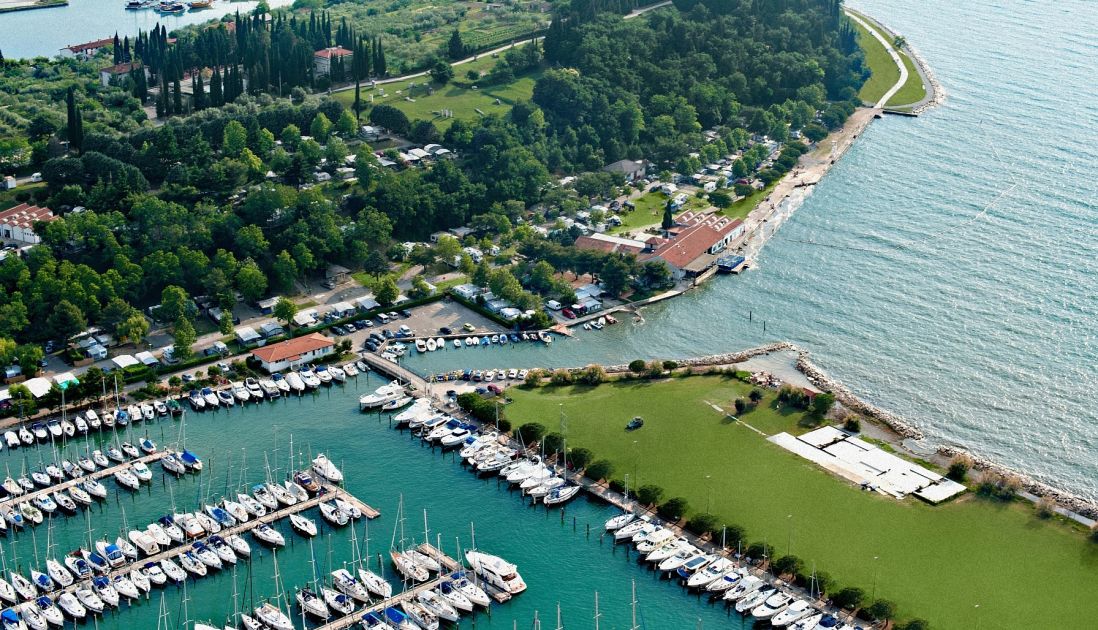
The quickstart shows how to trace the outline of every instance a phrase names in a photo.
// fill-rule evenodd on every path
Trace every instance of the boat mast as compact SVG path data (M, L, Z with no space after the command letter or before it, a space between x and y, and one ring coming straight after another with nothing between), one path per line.
M561 610L559 600L556 607L557 617L557 624L555 630L564 630L561 620Z
M639 630L639 626L637 624L637 602L636 597L635 578L632 581L632 598L631 607L632 621L630 630Z
M594 596L595 605L594 620L594 630L599 630L599 620L601 616L599 609L599 604L598 591L595 591Z

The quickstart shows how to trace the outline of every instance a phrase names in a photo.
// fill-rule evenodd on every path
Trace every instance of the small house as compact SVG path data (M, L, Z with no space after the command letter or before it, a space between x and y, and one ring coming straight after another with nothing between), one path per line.
M252 351L252 355L266 371L274 373L285 370L297 364L306 363L327 355L333 351L335 343L331 338L319 333L313 333L308 335L269 345Z
M453 287L451 290L455 295L467 300L474 300L479 295L484 294L484 289L478 286L471 284L464 284Z
M253 328L249 326L241 326L243 327L236 328L234 332L237 340L240 344L245 346L257 342L262 339L261 335Z
M133 355L123 354L112 358L111 362L115 368L123 370L129 367L140 365L140 363Z
M280 297L273 297L261 300L257 304L258 307L263 314L268 315L273 314L275 306L276 306Z
M285 330L279 323L272 321L260 325L259 332L263 337L265 339L270 339L277 336L285 334Z

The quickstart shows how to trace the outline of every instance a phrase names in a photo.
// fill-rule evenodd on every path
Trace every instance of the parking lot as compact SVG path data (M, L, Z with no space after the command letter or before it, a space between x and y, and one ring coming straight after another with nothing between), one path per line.
M375 317L371 326L342 335L329 329L329 334L352 340L354 349L359 351L371 332L383 333L386 329L396 333L401 326L407 326L415 336L439 336L442 328L448 328L456 334L462 333L464 324L471 324L478 334L505 332L506 328L452 300L444 300L409 309L410 316L406 317L400 314L400 309L396 307L397 317L386 323Z

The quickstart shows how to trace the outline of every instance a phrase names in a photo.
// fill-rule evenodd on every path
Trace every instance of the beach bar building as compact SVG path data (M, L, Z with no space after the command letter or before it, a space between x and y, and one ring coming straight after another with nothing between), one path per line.
M262 368L270 373L282 371L299 364L306 363L327 355L333 351L335 342L321 333L311 333L311 334L281 342L257 349L252 352L252 356L258 361Z

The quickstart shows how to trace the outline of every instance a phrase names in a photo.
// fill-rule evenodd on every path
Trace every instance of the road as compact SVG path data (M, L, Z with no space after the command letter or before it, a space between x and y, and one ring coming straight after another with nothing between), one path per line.
M891 42L887 41L876 29L859 16L851 12L847 12L847 16L863 27L879 41L885 48L899 69L900 75L898 80L881 98L874 106L876 108L881 108L885 107L889 100L901 89L908 79L909 73L900 56L893 46Z
M532 40L524 40L503 45L453 62L450 66L457 67L475 61L486 55L495 55L514 47L526 43ZM415 78L428 76L428 71L421 71L373 81L373 85L381 85L399 82ZM672 5L672 0L665 0L658 3L636 9L625 15L623 19L631 19L653 10ZM355 87L353 83L337 88L332 88L328 93L336 93L351 90ZM541 41L545 36L539 36L532 41Z

